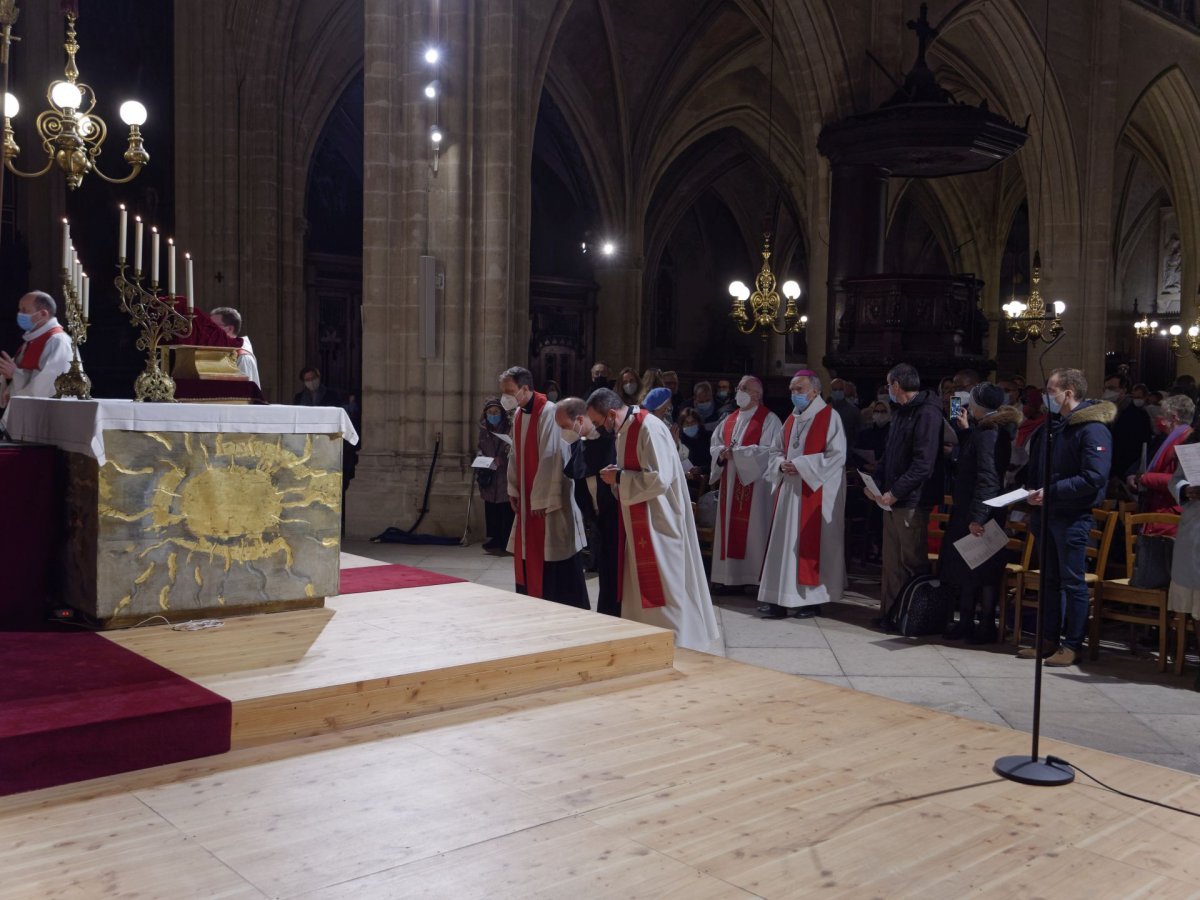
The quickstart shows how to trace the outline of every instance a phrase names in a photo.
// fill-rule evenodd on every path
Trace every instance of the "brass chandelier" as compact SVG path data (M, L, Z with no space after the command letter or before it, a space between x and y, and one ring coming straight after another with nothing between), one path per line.
M730 315L739 331L745 334L751 334L762 328L762 338L766 339L769 331L782 335L798 333L805 329L809 317L799 314L796 302L801 293L800 285L794 280L785 281L781 289L786 300L782 329L777 322L782 301L776 286L776 277L770 266L770 232L765 232L762 254L762 267L755 280L755 289L752 293L742 281L734 281L729 286L729 292L733 299ZM750 308L749 315L746 310L747 301Z
M1007 316L1008 332L1009 336L1014 342L1035 344L1044 337L1052 343L1059 337L1063 329L1061 318L1067 306L1062 300L1053 301L1051 314L1041 296L1039 287L1041 263L1040 252L1035 252L1031 272L1031 289L1027 304L1014 298L1002 307Z
M140 130L147 117L145 106L136 100L125 101L119 109L120 117L129 128L128 144L123 158L132 170L125 177L112 178L99 169L97 160L108 133L107 123L95 112L96 96L91 86L78 81L79 72L76 62L79 45L76 39L75 23L78 17L75 4L69 0L63 4L66 23L66 39L64 46L67 56L63 79L52 82L46 95L50 107L37 115L36 127L47 161L44 167L34 173L17 170L14 163L21 151L15 140L11 122L19 113L20 105L16 97L6 91L4 97L3 157L5 166L18 177L33 178L46 174L56 164L64 173L68 187L73 190L79 187L85 175L93 172L105 181L116 184L130 182L150 160ZM0 0L0 22L4 23L1 50L6 60L11 39L11 26L18 14L14 0Z

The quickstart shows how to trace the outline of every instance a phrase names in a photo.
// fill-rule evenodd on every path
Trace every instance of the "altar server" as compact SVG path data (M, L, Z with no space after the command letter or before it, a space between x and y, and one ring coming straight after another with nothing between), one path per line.
M613 390L598 389L589 396L587 413L593 424L617 435L616 464L601 470L601 481L615 489L621 510L622 539L619 548L621 576L619 583L622 617L673 630L679 647L723 655L723 645L706 581L684 470L669 427L646 410L627 406Z
M22 344L13 358L7 352L0 352L0 407L7 407L10 397L35 397L52 398L56 395L55 380L69 369L72 357L72 342L56 318L56 301L49 295L38 290L21 296L18 305L17 322L24 332Z
M758 585L770 530L772 497L770 485L763 481L772 447L781 433L782 425L778 417L762 405L763 388L760 379L746 375L739 381L735 399L737 410L726 417L715 430L712 437L710 482L720 484L718 519L715 532L712 561L712 582L727 586Z
M240 372L261 389L261 384L256 357L249 337L245 335L240 335L243 324L242 316L237 310L230 307L223 307L212 310L210 315L219 326L223 328L230 338L241 337L242 345L237 354L237 366Z
M759 602L770 606L763 618L782 619L794 613L797 618L808 618L820 613L820 604L841 599L845 583L844 531L846 436L842 419L821 397L820 376L808 370L800 370L789 383L794 414L789 416L773 446L765 478L776 490L773 521L759 591Z
M580 554L586 543L583 522L573 495L574 482L564 476L563 469L570 456L555 418L556 406L543 394L533 390L531 373L526 368L512 367L500 375L501 405L509 413L515 412L508 468L508 496L516 517L507 548L514 555L516 592L586 609L590 608Z

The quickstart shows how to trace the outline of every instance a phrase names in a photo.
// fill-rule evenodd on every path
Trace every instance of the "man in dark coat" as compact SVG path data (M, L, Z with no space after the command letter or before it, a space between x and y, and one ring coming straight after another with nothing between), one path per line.
M883 560L881 578L881 615L875 624L884 628L890 608L904 586L913 576L928 572L927 530L929 511L942 501L944 485L942 445L945 422L938 393L921 389L920 375L912 365L898 364L887 374L888 395L896 406L882 460L877 472L877 483L883 497L867 496L890 510L883 513Z
M944 635L949 640L965 639L974 644L993 643L997 638L996 614L998 595L1005 562L1003 553L998 553L972 570L965 562L953 544L968 535L982 536L989 519L1003 526L1007 510L988 507L984 502L1004 492L1004 479L1008 468L1017 426L1022 418L1019 410L1004 403L1007 395L1001 387L984 381L972 388L970 400L953 422L959 437L959 454L953 486L953 503L941 547L939 573L942 582L958 590L959 621ZM979 627L974 626L977 600L981 606ZM969 424L968 411L974 425Z
M1048 476L1043 471L1043 450L1046 433L1045 424L1032 436L1026 488L1036 489L1028 500L1033 506L1049 503L1047 533L1037 535L1045 543L1041 558L1044 572L1043 595L1040 599L1043 643L1041 648L1026 648L1017 654L1022 658L1047 657L1045 665L1070 666L1078 660L1087 626L1089 598L1086 582L1086 552L1093 521L1091 510L1103 502L1113 459L1112 437L1109 427L1116 417L1116 406L1109 401L1086 400L1087 383L1080 370L1060 368L1053 371L1045 386L1050 414L1047 422L1054 436Z
M1142 449L1156 437L1152 422L1145 409L1135 405L1130 394L1130 382L1126 375L1116 374L1106 379L1101 399L1115 405L1117 411L1115 421L1111 424L1112 442L1112 473L1120 478L1131 472L1135 472L1142 457ZM1153 456L1153 452L1147 452L1147 459Z

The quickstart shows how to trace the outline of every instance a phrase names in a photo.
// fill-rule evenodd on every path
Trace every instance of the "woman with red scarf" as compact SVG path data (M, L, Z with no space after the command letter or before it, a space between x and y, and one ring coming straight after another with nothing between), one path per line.
M1180 506L1167 487L1178 466L1175 447L1188 440L1193 431L1191 424L1195 413L1195 403L1185 395L1177 394L1165 398L1153 423L1156 431L1165 437L1143 474L1128 476L1129 487L1139 492L1139 509L1143 512L1161 512L1181 514ZM1142 533L1174 536L1177 530L1175 525L1151 523L1144 526Z

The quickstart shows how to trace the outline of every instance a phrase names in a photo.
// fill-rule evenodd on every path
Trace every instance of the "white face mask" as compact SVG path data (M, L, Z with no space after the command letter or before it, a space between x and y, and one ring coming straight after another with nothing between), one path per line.
M561 430L562 438L567 444L572 444L580 440L580 434L573 428L565 428Z
M514 395L506 394L502 394L500 398L501 406L507 411L511 412L517 409L520 405L517 399Z
M1105 389L1101 396L1102 399L1110 402L1116 402L1119 397L1119 391L1112 389Z
M638 390L638 384L634 382L626 382L623 386L623 390L626 395L631 396L635 395Z
M735 402L739 409L744 409L750 406L752 402L750 395L745 390L738 390L735 395Z
M1146 405L1146 400L1141 398L1135 398L1132 402L1135 407L1140 408L1144 408Z

